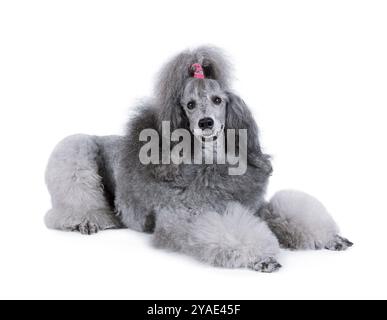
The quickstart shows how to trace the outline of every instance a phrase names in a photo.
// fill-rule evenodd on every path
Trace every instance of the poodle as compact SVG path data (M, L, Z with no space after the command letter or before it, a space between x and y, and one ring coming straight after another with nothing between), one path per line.
M125 228L152 234L153 243L156 247L182 252L212 266L231 268L247 268L262 272L274 272L282 266L276 261L280 248L344 250L352 246L351 242L340 236L338 227L325 208L318 200L302 192L289 190L278 192L269 202L265 198L268 180L272 173L270 157L262 152L258 134L258 128L248 107L231 89L229 63L220 49L211 47L201 47L182 52L164 66L158 76L153 97L139 107L129 122L125 136L105 136L73 135L60 142L51 155L46 172L46 181L52 200L52 209L44 216L47 228L93 234L101 230ZM155 139L151 146L149 140L154 134ZM177 137L174 132L179 130L181 134Z

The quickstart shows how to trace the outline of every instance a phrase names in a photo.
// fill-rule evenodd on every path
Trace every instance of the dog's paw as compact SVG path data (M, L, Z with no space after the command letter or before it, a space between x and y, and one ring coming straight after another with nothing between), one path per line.
M336 235L336 237L325 246L325 249L335 251L344 251L353 246L353 243L347 239L342 237L338 235Z
M269 257L271 258L266 258L257 262L254 262L250 267L252 270L265 273L270 273L278 271L282 266L273 258Z
M84 235L91 235L96 234L99 230L99 229L98 225L87 220L85 220L74 228L74 231L77 231Z

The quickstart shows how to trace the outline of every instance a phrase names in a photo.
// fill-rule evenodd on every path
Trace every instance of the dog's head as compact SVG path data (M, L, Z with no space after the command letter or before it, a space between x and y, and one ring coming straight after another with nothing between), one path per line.
M207 139L215 139L224 130L226 121L226 111L228 100L227 93L222 89L217 81L212 79L190 78L186 83L180 101L180 105L182 109L184 118L186 118L191 133L197 137Z
M211 47L201 47L195 50L184 52L174 58L161 70L156 88L156 96L159 109L159 117L160 129L162 121L169 121L171 125L171 130L182 128L187 129L196 137L207 139L215 139L223 130L235 129L237 135L239 129L247 129L247 145L249 162L254 165L256 158L263 158L258 138L258 129L250 111L244 102L230 90L230 67L223 53L218 49Z

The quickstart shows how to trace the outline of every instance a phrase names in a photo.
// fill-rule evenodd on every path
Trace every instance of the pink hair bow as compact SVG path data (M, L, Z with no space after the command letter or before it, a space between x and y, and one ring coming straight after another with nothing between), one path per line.
M200 65L202 64L196 63L192 65L192 67L194 70L194 78L200 79L204 79L205 78L202 66Z

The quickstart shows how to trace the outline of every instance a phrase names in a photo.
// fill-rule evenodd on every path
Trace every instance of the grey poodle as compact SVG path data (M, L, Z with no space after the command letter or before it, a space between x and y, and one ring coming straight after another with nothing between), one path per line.
M279 191L268 203L265 198L266 189L272 170L269 156L262 152L259 140L257 125L244 101L231 91L229 65L221 51L211 47L202 47L176 55L160 72L153 98L138 108L137 112L129 122L126 136L99 136L77 135L66 138L55 149L49 161L46 173L46 182L52 198L52 209L46 214L45 221L48 228L92 234L100 230L126 228L153 234L153 242L156 247L183 252L211 265L230 268L248 268L263 272L274 272L282 266L275 260L280 248L344 250L351 246L351 242L339 236L339 229L322 204L313 197L298 191ZM156 158L165 151L169 151L179 143L171 140L171 132L177 129L186 129L194 152L189 161L144 164L139 156L146 142L141 135L147 128L161 136L161 143L156 145ZM228 155L226 130L236 133L234 141L238 152L243 153L238 135L246 132L246 156L240 160L245 167L242 174L230 174L230 167L236 167L227 161L211 163L194 161L196 156L207 158L222 150ZM169 123L170 131L163 131L163 123ZM217 148L212 148L215 141Z

